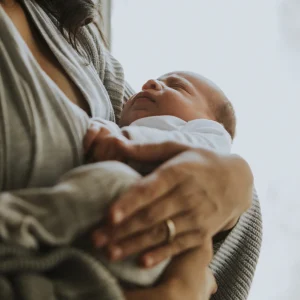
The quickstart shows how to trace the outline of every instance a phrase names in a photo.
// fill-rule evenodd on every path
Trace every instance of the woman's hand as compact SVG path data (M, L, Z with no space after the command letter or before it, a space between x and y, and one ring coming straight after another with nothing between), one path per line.
M158 285L153 288L129 291L125 291L126 299L131 300L138 300L142 299L145 300L152 299L177 300L181 299L198 300L208 300L217 290L216 282L211 270L207 268L212 256L212 250L211 241L207 241L203 246L187 252L176 257L171 263L165 272L163 277L160 281Z
M146 267L151 267L170 257L201 245L219 232L227 230L233 227L241 215L251 204L253 179L251 171L247 163L237 155L219 155L203 149L194 149L174 143L166 143L157 145L141 145L127 144L123 151L128 159L144 162L165 162L152 173L138 182L118 199L112 206L110 210L110 218L111 222L107 227L97 230L93 235L94 244L99 247L109 244L109 255L112 260L122 259L132 254L145 251L140 262ZM176 229L176 237L172 243L166 243L168 232L165 221L169 219L174 222Z

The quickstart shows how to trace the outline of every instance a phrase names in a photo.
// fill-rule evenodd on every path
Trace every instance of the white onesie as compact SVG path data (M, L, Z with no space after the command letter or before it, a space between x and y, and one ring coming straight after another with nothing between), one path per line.
M215 121L206 119L198 119L187 122L177 117L166 115L161 116L153 116L139 119L127 126L120 129L115 123L108 121L103 121L113 133L117 134L121 132L127 132L131 140L144 144L151 143L158 143L172 141L195 147L199 147L215 151L219 153L230 153L232 140L229 134L221 124Z

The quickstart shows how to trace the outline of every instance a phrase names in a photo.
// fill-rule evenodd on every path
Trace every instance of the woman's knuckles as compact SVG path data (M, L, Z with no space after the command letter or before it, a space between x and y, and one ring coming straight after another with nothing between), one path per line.
M182 173L183 173L184 169L182 165L170 165L166 164L161 167L158 172L159 180L163 183L161 184L167 185L171 187L175 185L177 183L181 182L183 178L185 178Z
M144 198L145 201L147 199L148 201L152 200L155 196L156 191L155 188L154 183L153 185L152 180L146 180L142 181L138 184L135 187L133 191L134 195L135 195L138 197L139 201L139 204L145 203L144 202L140 202Z
M188 248L189 248L189 244L188 246L186 239L181 238L177 238L174 243L173 247L173 251L172 255L175 255L182 252Z
M166 240L167 236L167 229L165 224L163 223L162 223L157 226L155 226L151 229L150 229L148 237L149 237L150 241L155 242L158 244L163 242Z
M198 197L192 194L186 192L185 194L182 190L181 193L178 194L177 197L180 201L180 202L182 209L183 210L192 209L196 207L200 200ZM185 197L181 197L181 195L185 195Z
M123 249L124 256L129 255L136 252L144 250L150 247L156 246L162 243L166 239L167 233L164 224L159 225L161 226L156 226L152 228L146 232L140 234L138 237L123 241L124 242L120 243L119 247Z
M126 193L122 196L120 200L113 206L113 209L122 211L124 215L124 217L127 217L144 206L147 202L147 198L149 197L150 192L144 184L139 183L134 186Z
M149 209L151 210L146 210L140 214L139 218L139 222L145 225L146 226L150 226L154 225L157 221L158 216L155 210Z

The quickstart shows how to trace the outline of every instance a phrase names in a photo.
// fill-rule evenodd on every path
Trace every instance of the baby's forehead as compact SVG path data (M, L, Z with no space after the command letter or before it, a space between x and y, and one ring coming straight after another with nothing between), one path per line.
M210 80L203 76L199 74L192 72L181 71L177 71L175 72L171 72L163 75L158 78L158 80L165 81L171 80L172 79L176 79L189 82L191 84L197 89L199 88L200 89L204 87L204 86L208 86L212 87L214 84Z
M173 71L175 72L170 72L163 75L158 78L158 80L166 81L167 80L171 78L182 78L187 80L191 80L196 79L197 75L193 73L189 73L184 71Z
M157 79L160 80L167 81L171 78L175 78L178 80L182 80L187 81L189 85L192 85L195 90L200 94L204 96L208 99L220 102L224 102L227 99L221 88L217 86L214 82L204 76L197 73L186 71L178 71L174 72L171 72L164 75Z

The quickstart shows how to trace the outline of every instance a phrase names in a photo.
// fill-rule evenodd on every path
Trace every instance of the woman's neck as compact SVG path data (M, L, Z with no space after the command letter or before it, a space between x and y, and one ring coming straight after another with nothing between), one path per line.
M10 6L14 6L16 4L16 0L2 0L1 2L0 0L0 4L3 6L8 6L6 7Z

